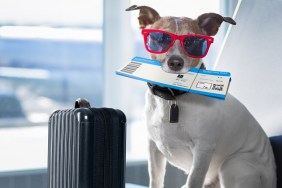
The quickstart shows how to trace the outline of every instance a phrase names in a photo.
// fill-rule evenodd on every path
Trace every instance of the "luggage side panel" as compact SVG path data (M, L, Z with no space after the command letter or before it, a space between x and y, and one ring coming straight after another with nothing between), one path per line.
M79 126L77 126L78 122L74 114L74 110L64 110L60 111L57 111L52 114L49 120L48 137L48 188L78 188L78 177L79 157L78 153L79 149Z
M125 115L121 111L108 108L104 108L100 110L103 114L105 121L105 137L106 141L105 143L108 148L106 152L107 157L105 157L106 161L105 162L105 170L107 174L105 181L107 182L106 188L124 188L125 184L125 155L126 150L125 149L126 121Z
M112 143L111 143L113 150L112 159L112 164L113 168L117 174L114 174L113 179L113 187L117 188L122 187L120 188L124 188L125 184L125 175L126 147L126 120L125 116L121 111L112 109L108 109L108 110L112 117L112 129L111 129L115 134L112 135ZM120 176L116 175L120 173Z

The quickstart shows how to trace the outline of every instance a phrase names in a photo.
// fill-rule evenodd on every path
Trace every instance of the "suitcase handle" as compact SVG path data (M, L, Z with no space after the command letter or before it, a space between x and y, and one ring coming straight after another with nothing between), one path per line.
M75 108L90 108L91 107L89 102L87 102L89 101L83 98L78 98L77 100L76 98L75 104Z

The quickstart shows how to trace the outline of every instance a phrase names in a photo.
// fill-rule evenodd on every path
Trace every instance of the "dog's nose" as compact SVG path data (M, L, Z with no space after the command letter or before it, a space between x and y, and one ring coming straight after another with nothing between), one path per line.
M178 71L182 69L184 65L184 61L181 57L175 55L171 56L168 60L168 66L171 70L176 71Z

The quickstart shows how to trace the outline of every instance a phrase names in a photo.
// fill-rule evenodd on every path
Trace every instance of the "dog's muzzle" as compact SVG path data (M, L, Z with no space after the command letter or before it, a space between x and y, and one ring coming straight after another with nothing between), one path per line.
M181 70L184 66L184 61L181 57L174 55L170 57L167 62L169 68L173 71L177 71Z

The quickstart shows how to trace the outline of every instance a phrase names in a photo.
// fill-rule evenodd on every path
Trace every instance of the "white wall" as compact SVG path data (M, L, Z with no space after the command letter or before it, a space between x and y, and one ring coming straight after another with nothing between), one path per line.
M232 75L232 81L230 87L230 93L234 94L254 115L264 128L268 135L275 135L282 134L282 18L282 0L242 0L239 7L235 18L237 25L232 27L217 63L216 70L230 71Z

